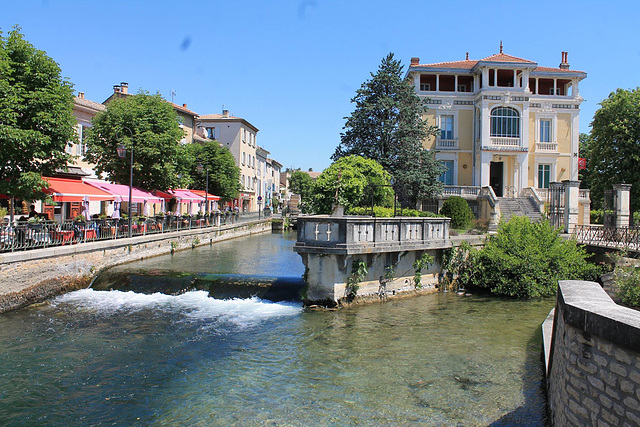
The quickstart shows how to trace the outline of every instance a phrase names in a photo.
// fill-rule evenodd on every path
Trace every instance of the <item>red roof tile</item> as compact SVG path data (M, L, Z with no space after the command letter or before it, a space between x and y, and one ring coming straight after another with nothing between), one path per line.
M526 63L530 63L534 64L536 62L509 55L502 53L498 53L482 59L481 61L502 62L511 62Z
M538 72L559 73L586 73L583 71L566 69L547 67L542 67L538 66L532 71L534 72Z

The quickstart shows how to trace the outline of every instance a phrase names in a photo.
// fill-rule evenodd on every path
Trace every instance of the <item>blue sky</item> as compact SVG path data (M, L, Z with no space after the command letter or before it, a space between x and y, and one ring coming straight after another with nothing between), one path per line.
M502 39L505 53L535 61L542 66L557 67L565 50L572 69L586 71L589 77L581 82L580 91L583 98L579 130L586 132L599 103L617 88L636 88L640 69L640 34L637 20L640 15L640 2L632 1L382 1L370 0L178 1L16 1L0 0L0 29L5 33L18 24L26 39L60 63L63 73L86 98L101 103L113 92L113 85L127 81L132 92L142 89L171 99L171 89L176 93L174 101L200 114L220 113L224 105L234 115L243 117L260 129L257 142L271 152L271 156L286 166L321 171L331 163L330 157L339 142L344 119L353 109L350 99L390 51L407 66L411 57L420 57L422 63L463 60L467 51L473 60L497 53Z

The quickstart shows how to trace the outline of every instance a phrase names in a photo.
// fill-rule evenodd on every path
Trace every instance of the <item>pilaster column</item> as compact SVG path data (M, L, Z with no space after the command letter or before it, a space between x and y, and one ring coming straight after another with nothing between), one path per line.
M564 217L564 233L572 233L575 227L578 223L579 203L579 189L580 181L564 180L562 183L564 187L565 198Z
M439 81L440 75L438 74L436 74L436 89L435 87L436 92L439 91Z
M615 208L616 212L616 228L626 227L630 227L630 192L631 184L618 184L613 186L616 193L616 204Z

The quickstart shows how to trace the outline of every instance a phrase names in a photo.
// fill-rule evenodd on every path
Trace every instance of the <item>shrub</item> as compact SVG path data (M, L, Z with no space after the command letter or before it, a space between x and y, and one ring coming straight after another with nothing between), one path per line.
M600 273L600 268L586 261L588 256L585 250L577 245L574 240L565 240L560 237L559 232L546 221L532 223L527 217L513 217L509 222L500 224L497 234L488 238L484 248L467 257L462 268L459 280L466 286L474 286L487 289L496 294L515 297L527 298L556 295L558 281L567 279L588 280L596 280Z
M400 216L401 212L402 216L417 217L441 217L444 215L438 215L431 212L425 211L420 211L413 209L404 209L401 211L400 209L396 209L396 216ZM374 206L374 217L394 217L394 209L392 208L378 206ZM371 215L371 207L352 207L347 210L346 214L353 215Z
M459 196L452 196L445 201L440 211L440 214L451 218L451 227L458 229L465 229L469 227L474 217L473 213L466 200Z
M617 288L616 295L624 304L635 307L640 307L640 270L633 267L616 267L614 271L614 278Z

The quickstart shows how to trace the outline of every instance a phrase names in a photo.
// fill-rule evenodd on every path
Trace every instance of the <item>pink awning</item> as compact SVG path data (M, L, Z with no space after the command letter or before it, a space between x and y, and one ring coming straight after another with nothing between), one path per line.
M122 202L128 202L129 196L129 186L127 185L108 183L103 181L91 180L85 180L85 183L104 191L114 196L119 196ZM132 203L144 203L145 201L148 203L160 203L164 200L150 192L133 187L132 190Z
M191 192L200 196L203 198L205 197L205 193L209 195L207 197L208 199L209 200L218 201L222 198L219 196L217 196L210 193L207 193L203 190L190 190Z
M82 181L77 179L59 178L44 177L43 179L47 181L50 187L44 191L50 194L55 202L83 202L87 196L89 200L96 201L114 200L113 195L96 187L88 185Z
M189 190L185 189L175 189L177 190L157 191L155 193L156 195L163 198L168 201L174 198L181 202L204 202L204 197L194 193Z

